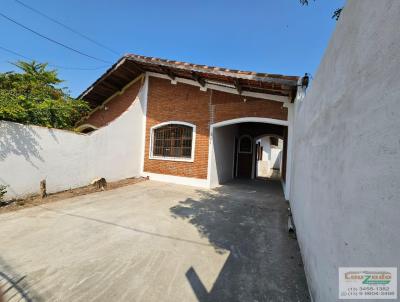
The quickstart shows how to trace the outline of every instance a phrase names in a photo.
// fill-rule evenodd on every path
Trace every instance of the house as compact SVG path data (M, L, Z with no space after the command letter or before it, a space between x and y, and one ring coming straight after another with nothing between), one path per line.
M40 180L45 179L52 192L85 185L97 175L113 180L140 175L162 180L211 187L235 177L255 177L269 164L281 168L286 198L290 189L290 206L312 301L335 301L344 294L340 282L343 271L394 272L388 284L392 298L397 299L400 240L400 202L400 89L400 1L381 1L354 0L347 3L340 16L336 29L314 78L313 85L303 100L308 77L290 77L242 72L130 55L125 56L80 96L93 106L93 112L79 123L79 129L87 134L0 121L0 183L5 184L11 197L37 192ZM222 286L235 286L229 278L239 272L231 263L245 261L241 271L252 270L246 257L240 257L240 245L222 236L214 236L215 226L225 224L226 207L214 213L202 209L216 203L188 197L182 204L185 219L199 227L200 233L214 243L218 241L226 244L228 259L220 274L228 278L218 278L213 285L204 284L192 266L186 275L194 292L209 300L217 295ZM106 223L93 216L79 215L68 205L68 212L60 212L61 216ZM38 219L53 216L50 208L46 215L28 215L20 220L23 225L38 224ZM223 227L236 235L238 221ZM269 276L277 271L260 265L261 271ZM272 236L271 246L275 247L283 241ZM280 276L296 283L295 274ZM264 259L263 251L251 245L245 249L258 251ZM270 163L255 167L253 163L265 161L268 156ZM288 263L296 267L299 262L288 257ZM106 208L119 207L118 199ZM190 208L202 215L194 219ZM283 265L274 257L274 262L279 268ZM219 205L232 203L225 198ZM262 210L252 206L254 214ZM245 229L257 233L246 224ZM137 203L136 198L125 203ZM140 198L139 206L145 205ZM258 230L265 227L260 223Z
M255 178L257 173L257 141L266 136L281 139L281 177L286 197L290 189L291 148L293 132L293 102L300 97L308 82L308 77L288 76L233 70L129 54L123 57L78 97L87 101L93 108L89 115L82 119L77 125L80 132L88 133L107 125L131 108L140 106L134 119L143 121L142 134L137 136L137 148L141 150L141 174L155 180L206 187L214 187L235 178ZM140 102L137 97L140 92L144 96Z

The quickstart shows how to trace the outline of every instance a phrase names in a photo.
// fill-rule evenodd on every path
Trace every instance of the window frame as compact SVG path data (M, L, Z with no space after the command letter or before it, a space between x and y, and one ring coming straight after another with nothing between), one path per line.
M238 149L238 153L243 154L252 154L253 152L253 142L254 144L253 138L249 135L245 134L247 135L244 135L240 136L239 140ZM249 138L250 140L250 151L241 151L241 142L243 138Z
M176 161L183 162L194 162L195 152L196 130L196 125L187 122L179 121L169 121L161 123L160 123L151 127L150 130L150 138L149 155L149 159L156 160ZM155 155L153 154L154 142L154 130L171 124L178 125L187 126L192 128L192 140L191 153L191 157L171 157L169 156L167 157Z

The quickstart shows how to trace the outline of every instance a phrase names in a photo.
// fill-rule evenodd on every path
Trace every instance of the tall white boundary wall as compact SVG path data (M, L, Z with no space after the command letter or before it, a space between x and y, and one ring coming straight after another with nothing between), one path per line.
M24 125L0 120L0 184L8 185L6 198L21 197L39 192L39 184L42 179L46 179L48 192L55 192L87 185L95 178L104 177L109 181L119 180L125 178L139 176L141 172L141 159L143 155L145 107L147 102L147 87L148 83L147 78L145 82L131 106L123 114L106 126L89 134L81 134L73 132L29 125Z
M314 302L325 302L338 301L338 267L396 267L400 270L400 40L400 0L352 0L347 3L338 22L337 27L311 86L304 99L295 103L295 109L292 184L290 194L290 202L311 295Z

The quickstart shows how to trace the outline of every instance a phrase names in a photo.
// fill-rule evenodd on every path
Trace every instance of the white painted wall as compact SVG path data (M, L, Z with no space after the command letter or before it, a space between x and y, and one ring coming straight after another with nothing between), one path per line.
M290 201L309 286L314 301L329 302L338 300L338 266L400 267L400 74L400 0L355 0L348 2L339 20L334 34L306 98L295 105L293 170Z
M238 133L238 124L231 125L213 128L212 138L212 142L210 152L211 160L210 165L210 171L209 175L210 179L210 186L213 187L217 186L233 179L234 153L234 140Z
M281 165L281 161L282 149L283 148L275 147L271 149L271 163L273 163L273 169L279 170Z
M263 149L262 153L262 160L257 160L257 164L256 175L258 177L267 177L269 176L271 167L270 162L271 149L269 137L268 135L257 140L255 144L260 143L260 145Z
M144 110L147 100L147 80L133 103L122 115L107 126L87 135L66 131L35 126L29 126L0 120L0 183L8 186L6 198L20 197L28 194L37 193L39 189L39 183L42 179L46 179L48 192L54 192L76 187L87 185L95 178L104 177L110 181L117 180L129 177L139 176L141 171L141 163L143 155L144 129Z
M264 177L270 177L271 173L270 169L275 169L279 170L281 165L281 158L283 146L283 140L279 138L278 142L279 142L277 147L272 147L270 144L270 136L264 136L257 140L257 143L260 142L260 146L263 147L263 153L262 160L257 161L257 176Z

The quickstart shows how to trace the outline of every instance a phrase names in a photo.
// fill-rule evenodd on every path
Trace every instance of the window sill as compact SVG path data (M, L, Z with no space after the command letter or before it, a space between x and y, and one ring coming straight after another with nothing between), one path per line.
M185 158L167 157L149 156L149 159L152 160L162 160L167 161L184 162L194 162L194 158Z

